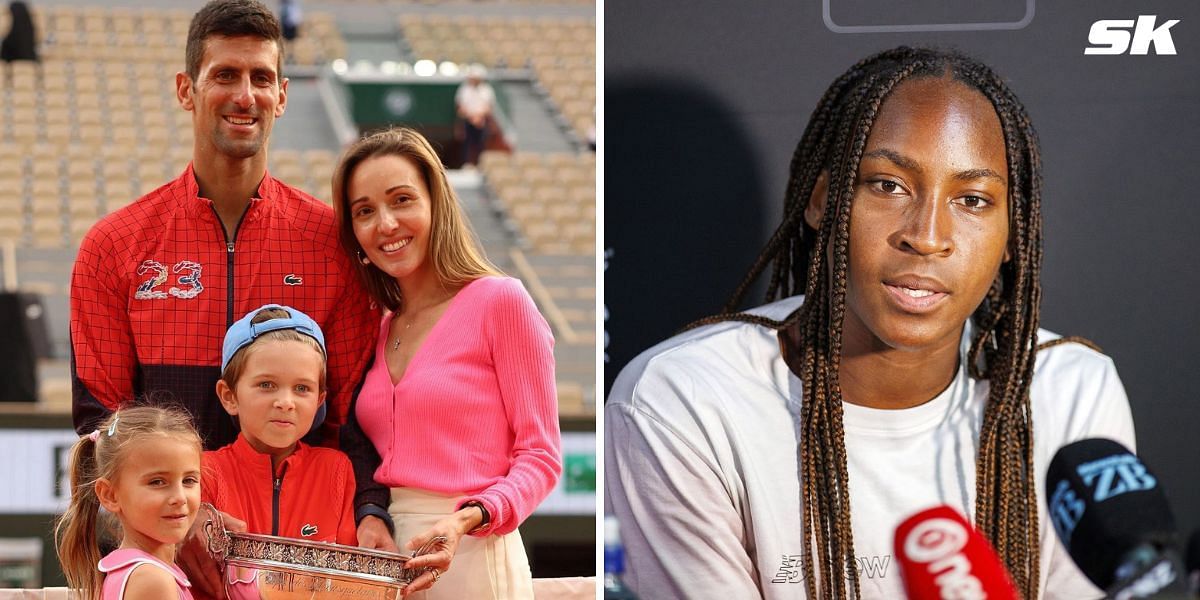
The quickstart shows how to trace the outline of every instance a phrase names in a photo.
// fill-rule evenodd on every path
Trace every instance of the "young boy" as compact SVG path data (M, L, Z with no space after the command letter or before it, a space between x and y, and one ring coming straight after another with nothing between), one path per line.
M267 304L233 324L225 336L222 355L222 375L215 388L223 408L238 421L241 431L233 444L203 454L202 500L247 523L247 532L350 545L357 545L353 508L355 484L350 462L342 452L309 446L299 441L312 428L314 416L326 396L325 343L321 329L311 318L294 308Z

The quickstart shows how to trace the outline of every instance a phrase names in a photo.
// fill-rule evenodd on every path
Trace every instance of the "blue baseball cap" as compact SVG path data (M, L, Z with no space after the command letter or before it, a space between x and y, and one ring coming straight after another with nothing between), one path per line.
M257 309L253 310L230 326L224 338L221 369L223 373L233 356L240 350L250 344L260 336L268 332L282 330L293 330L317 340L323 354L326 354L325 340L322 331L317 323L305 313L293 308L277 304L267 304ZM282 309L289 314L289 318L275 318L255 324L250 322L261 310L273 308Z

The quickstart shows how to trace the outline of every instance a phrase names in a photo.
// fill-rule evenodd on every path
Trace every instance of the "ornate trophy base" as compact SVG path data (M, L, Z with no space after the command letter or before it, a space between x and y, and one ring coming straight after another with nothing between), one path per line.
M198 517L186 543L201 543L223 574L228 597L232 599L295 600L323 599L394 600L400 598L401 591L420 574L404 567L410 556L330 543L316 542L266 535L228 532L225 528L220 513L206 502L201 505ZM412 556L421 555L432 548L426 547L415 552Z

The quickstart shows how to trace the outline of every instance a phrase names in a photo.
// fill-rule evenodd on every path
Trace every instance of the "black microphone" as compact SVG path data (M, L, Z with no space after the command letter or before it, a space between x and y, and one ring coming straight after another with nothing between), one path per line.
M1189 539L1185 556L1185 569L1190 594L1194 598L1200 599L1200 530L1194 531Z
M1110 598L1117 600L1136 598L1183 598L1185 593L1174 518L1157 478L1133 453L1115 441L1095 438L1082 440L1063 447L1056 453L1047 471L1046 495L1050 517L1058 536L1081 571Z

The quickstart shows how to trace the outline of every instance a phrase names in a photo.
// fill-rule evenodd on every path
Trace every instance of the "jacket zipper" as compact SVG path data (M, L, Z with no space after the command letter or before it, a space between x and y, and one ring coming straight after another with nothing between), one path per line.
M279 508L280 494L283 478L287 468L286 462L278 474L273 480L272 520L272 535L278 536L279 522Z
M234 291L234 254L236 237L242 223L251 206L252 198L237 221L233 233L233 239L230 239L222 222L219 213L217 213L215 205L211 206L217 220L226 243L227 257L227 315L226 330L233 325L234 319L235 296Z

